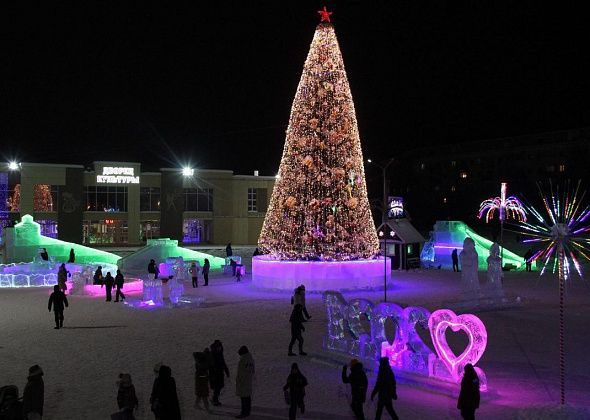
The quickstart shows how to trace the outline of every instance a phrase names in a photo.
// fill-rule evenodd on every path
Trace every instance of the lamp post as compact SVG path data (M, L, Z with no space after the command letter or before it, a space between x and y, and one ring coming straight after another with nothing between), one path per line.
M394 158L390 158L383 166L372 161L372 159L367 159L367 162L381 169L382 170L383 184L382 208L383 208L382 222L385 223L387 219L386 215L387 213L387 193L388 195L387 186L387 181L386 172L388 167L394 162Z

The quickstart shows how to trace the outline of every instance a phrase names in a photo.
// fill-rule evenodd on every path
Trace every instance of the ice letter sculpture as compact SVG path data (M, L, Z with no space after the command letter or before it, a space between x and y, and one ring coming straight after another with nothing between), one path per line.
M328 317L328 332L324 340L324 348L348 354L366 361L376 362L381 357L387 357L395 369L454 383L460 382L464 366L468 363L475 365L484 353L487 343L487 333L484 325L477 316L469 314L457 315L452 311L444 309L430 313L427 309L419 307L407 307L403 309L395 303L381 303L376 305L365 299L352 299L348 303L339 292L327 291L323 295ZM455 332L462 330L467 334L469 342L465 350L458 356L451 350L446 340L445 332L449 327ZM436 354L424 343L417 332L418 327L429 330L434 346ZM388 318L392 320L397 327L393 343L389 343L385 334L385 323ZM487 379L485 373L476 366L482 392L487 390ZM370 322L370 332L363 325L363 318Z

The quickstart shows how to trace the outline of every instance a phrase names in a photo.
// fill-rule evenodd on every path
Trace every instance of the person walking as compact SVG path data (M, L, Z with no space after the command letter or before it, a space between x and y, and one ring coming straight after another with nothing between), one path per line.
M293 363L291 367L291 371L283 388L286 398L285 398L289 405L289 420L295 420L298 407L303 415L305 411L304 396L305 398L305 388L308 384L306 377L299 370L297 363Z
M134 411L138 406L138 400L136 395L135 388L132 382L131 375L126 373L120 373L117 383L118 387L117 400L117 404L120 411L120 418L123 420L135 420Z
M294 289L294 293L291 300L291 304L301 304L303 309L303 313L308 321L311 317L307 311L306 306L306 302L305 287L303 284Z
M154 275L154 279L157 279L159 275L159 269L154 259L151 259L148 265L148 266L147 270L149 274L153 274Z
M104 283L104 279L102 271L102 266L99 265L96 270L93 277L93 284L96 285L103 285Z
M181 418L180 410L175 381L172 376L170 367L165 365L161 365L158 372L158 376L155 380L152 388L152 392L150 398L151 411L154 413L156 420L180 420Z
M351 387L351 408L355 416L355 420L365 420L363 405L366 400L366 394L368 386L368 382L367 377L363 369L363 365L356 359L352 359L350 363L350 375L347 375L347 365L343 365L342 374L342 383L350 383Z
M207 347L203 352L194 352L193 356L195 360L195 404L196 408L200 408L200 402L202 401L206 411L210 411L208 398L209 396L209 384L210 376L211 358L210 351Z
M189 269L189 273L192 279L192 287L197 289L198 285L198 273L199 271L196 263L192 262Z
M224 374L228 379L230 375L223 354L223 346L220 340L216 340L211 344L210 349L212 358L212 362L209 376L210 386L213 391L212 404L216 407L221 405L219 398L221 391L224 386Z
M457 405L457 407L460 411L462 418L466 420L475 420L475 410L479 408L480 400L480 385L478 376L472 364L466 364L464 368L464 374L461 383L461 387Z
M226 249L226 257L231 257L233 254L232 245L231 247L231 242L227 244Z
M454 249L451 254L453 270L455 272L459 272L459 266L457 249Z
M204 264L202 270L202 272L204 280L204 286L208 286L209 278L210 263L208 259L206 257L204 260Z
M371 402L377 394L378 396L378 400L375 420L380 420L384 408L385 408L393 420L397 420L399 419L392 405L392 400L397 400L396 386L396 382L394 374L389 364L389 360L386 356L379 359L379 367L377 379L375 386L371 394Z
M23 394L23 412L25 420L41 420L43 415L44 397L44 384L43 377L44 373L42 369L39 365L34 365L29 368L29 372Z
M67 262L70 263L74 263L75 261L75 253L73 248L71 248L69 253L69 257Z
M111 292L114 287L114 279L110 273L111 272L107 272L107 274L104 280L104 285L106 289L106 301L108 302L112 301L112 296Z
M117 269L116 276L115 275L116 295L115 302L119 302L119 298L120 296L121 300L125 300L125 296L122 290L124 283L124 277L121 272L120 269Z
M49 256L46 248L42 248L40 254L40 256L43 261L47 261L49 260Z
M302 304L296 304L292 312L290 317L291 329L291 340L289 344L288 351L288 356L295 356L295 353L293 353L293 346L296 340L298 343L299 355L305 356L308 354L303 351L303 341L302 332L305 331L303 324L305 321L303 314Z
M236 378L236 395L240 397L241 401L241 413L235 417L237 418L245 418L251 415L251 399L253 388L253 384L255 372L255 365L254 360L247 347L245 346L241 346L238 352L240 359L238 363Z
M50 313L53 307L56 327L53 329L59 329L63 327L64 315L63 316L64 307L68 307L68 301L66 295L60 290L58 285L54 285L54 292L50 295L48 303L48 309Z

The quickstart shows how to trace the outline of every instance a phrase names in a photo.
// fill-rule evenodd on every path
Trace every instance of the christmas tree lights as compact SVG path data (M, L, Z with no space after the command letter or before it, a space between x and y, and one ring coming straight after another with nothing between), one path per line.
M367 196L362 153L353 100L333 25L322 15L322 22L317 26L292 107L279 173L271 198L259 240L259 245L262 251L282 260L308 260L341 261L375 257L379 251L379 244L371 213Z

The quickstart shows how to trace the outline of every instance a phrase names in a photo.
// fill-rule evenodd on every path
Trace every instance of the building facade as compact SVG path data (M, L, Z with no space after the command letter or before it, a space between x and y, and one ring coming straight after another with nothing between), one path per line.
M236 175L227 170L196 170L187 172L177 168L163 168L158 172L142 172L140 162L111 162L97 161L89 168L79 165L70 165L35 163L22 163L15 169L3 168L0 172L0 193L3 206L0 210L0 222L5 224L29 213L41 224L42 234L73 242L99 246L141 245L151 238L168 237L188 245L208 244L219 245L231 242L235 244L257 244L275 177Z

